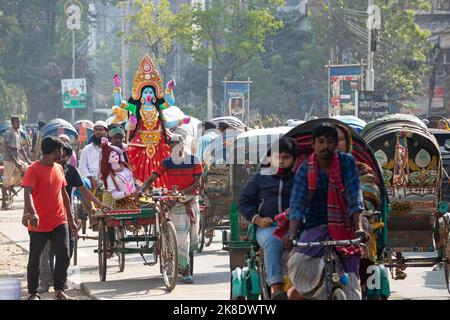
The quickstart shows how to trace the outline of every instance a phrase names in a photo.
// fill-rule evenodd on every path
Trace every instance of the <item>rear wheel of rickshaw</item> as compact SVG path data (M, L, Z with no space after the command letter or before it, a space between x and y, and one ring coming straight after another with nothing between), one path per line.
M260 256L264 253L262 251L258 253L260 257L257 259L257 264L259 279L259 283L261 295L261 300L271 300L270 289L270 288L267 283L266 278L266 274L264 262L264 258Z
M125 266L125 252L123 251L125 248L125 241L124 241L126 237L126 225L122 225L118 227L113 228L115 229L115 246L118 250L117 252L119 267L119 271L123 273Z
M174 226L172 222L167 220L162 226L161 230L160 243L160 268L164 283L168 290L171 291L175 288L177 280L178 274L178 252L176 236L176 231Z
M189 254L190 267L190 271L192 277L193 276L194 266L194 253L192 250Z
M199 229L198 235L199 241L199 246L197 252L200 253L202 252L205 244L205 235L206 219L203 212L200 214Z
M341 288L335 288L332 293L331 296L331 300L347 300L346 296L344 292Z
M98 251L99 273L100 281L104 281L106 280L107 258L107 247L108 235L106 229L105 221L102 217L100 220L99 218L98 240Z
M76 266L77 264L77 258L78 242L79 239L78 234L75 238L73 252L73 265Z
M214 237L214 228L210 225L212 225L212 219L208 220L206 217L205 222L205 227L204 225L205 234L205 246L208 247L211 245Z

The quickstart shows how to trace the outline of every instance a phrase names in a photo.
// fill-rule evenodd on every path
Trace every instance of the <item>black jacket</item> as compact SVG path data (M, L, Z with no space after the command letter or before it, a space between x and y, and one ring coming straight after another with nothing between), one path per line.
M257 214L261 217L268 217L273 218L278 214L289 208L290 197L294 181L294 173L290 172L282 176L278 175L262 175L258 173L246 184L238 200L238 208L248 221L253 222L252 220Z

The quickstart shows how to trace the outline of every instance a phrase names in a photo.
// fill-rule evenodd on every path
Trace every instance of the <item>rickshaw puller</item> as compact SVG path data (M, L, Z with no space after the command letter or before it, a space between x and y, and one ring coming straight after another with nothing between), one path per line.
M183 202L184 208L182 214L176 213L173 209L169 211L171 220L175 226L177 235L179 268L184 276L183 281L189 284L193 283L193 279L190 270L191 262L188 254L198 249L198 235L200 211L198 198L198 194L202 172L202 166L198 157L189 153L184 150L184 137L178 134L173 134L168 144L171 151L171 156L162 161L160 165L145 182L140 191L145 191L152 183L163 176L166 176L166 188L171 189L177 186L179 190L191 199L187 202Z
M283 240L286 247L290 247L292 240L298 237L298 231L304 229L300 237L300 242L310 242L332 240L347 240L361 237L363 242L367 241L368 237L361 224L360 215L364 209L362 199L359 177L355 161L351 155L337 152L338 135L335 127L325 122L316 126L312 133L312 139L314 151L301 166L296 175L290 203L290 218L289 232ZM299 294L310 299L318 297L324 299L322 286L315 287L317 278L322 276L319 270L323 267L322 258L324 247L295 249L288 260L289 277ZM361 290L359 280L359 264L361 256L361 249L357 246L336 247L342 269L349 274L349 284L343 287L348 300L361 300Z

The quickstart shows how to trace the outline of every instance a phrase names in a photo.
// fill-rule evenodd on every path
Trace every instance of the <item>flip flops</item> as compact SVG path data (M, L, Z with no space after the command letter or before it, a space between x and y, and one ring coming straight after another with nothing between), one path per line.
M183 283L188 284L193 284L193 277L191 275L187 275L183 277Z

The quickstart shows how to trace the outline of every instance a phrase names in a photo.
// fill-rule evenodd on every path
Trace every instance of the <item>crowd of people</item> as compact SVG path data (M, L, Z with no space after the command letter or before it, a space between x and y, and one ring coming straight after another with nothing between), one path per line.
M78 229L71 205L72 197L80 197L86 211L90 214L94 208L119 208L130 204L128 200L143 192L161 178L165 178L164 186L169 189L176 187L191 198L173 209L171 219L176 227L179 252L179 269L185 283L193 283L193 276L190 272L189 254L198 248L199 208L199 189L206 149L216 141L221 140L228 125L221 122L217 128L214 123L206 121L201 124L203 133L196 142L196 156L184 148L184 136L173 132L167 142L170 153L143 182L137 178L128 160L125 132L121 126L109 126L103 121L95 122L92 140L81 152L77 168L76 156L65 135L57 137L45 137L41 142L41 159L29 165L19 162L20 137L12 135L20 123L15 116L11 120L13 125L5 140L12 151L4 156L5 161L12 160L16 170L5 179L17 186L23 173L22 185L25 190L25 206L23 223L28 227L30 236L30 254L27 274L30 299L39 299L39 293L46 292L53 285L56 299L71 299L63 292L67 287L67 271L73 252L73 246ZM290 240L311 241L354 238L355 232L367 240L360 216L365 209L362 198L359 167L350 154L351 136L344 126L340 127L323 124L313 130L314 153L302 164L296 163L298 153L295 141L289 138L281 138L278 144L278 151L270 155L272 164L279 168L275 175L256 174L246 185L239 198L239 208L244 217L257 227L256 238L258 243L264 250L266 277L271 289L272 299L287 299L284 276L282 270L282 250L292 249ZM294 249L288 262L289 276L292 286L288 296L292 299L302 297L309 281L313 283L320 267L322 252ZM340 252L343 265L351 280L346 293L349 298L357 299L361 297L359 266L362 252L357 247ZM282 212L288 212L289 227L283 237L277 235L278 224L275 217ZM95 194L101 188L108 191L113 201L98 198Z
M78 228L71 204L75 196L79 198L90 218L91 228L95 226L93 209L126 209L137 205L136 200L142 192L151 187L177 188L188 200L173 205L169 216L177 231L179 272L184 283L194 283L194 278L190 271L190 254L197 249L200 214L199 198L203 166L208 148L217 143L221 144L226 159L227 130L231 127L225 122L215 123L207 121L202 123L202 134L197 140L195 154L185 147L185 135L167 130L189 122L189 117L182 116L177 120L169 120L164 112L173 105L175 81L169 81L165 89L150 59L146 56L142 61L136 75L131 97L127 102L122 100L119 76L114 77L114 101L117 107L127 112L128 120L125 128L119 124L108 125L102 120L94 124L92 141L83 148L78 157L66 135L41 137L39 146L41 157L32 164L21 148L18 132L20 118L11 117L12 128L5 133L4 172L5 178L3 192L8 192L8 188L21 184L25 191L25 204L23 224L28 227L30 247L27 271L29 299L38 301L40 293L48 291L51 285L55 290L55 299L64 300L72 299L63 292L67 287L67 273ZM365 242L369 238L360 216L367 206L362 196L361 167L350 154L351 135L342 128L325 123L317 126L312 133L313 153L303 162L299 163L296 142L284 137L278 143L278 149L270 154L271 164L279 169L274 175L256 174L247 184L241 194L238 203L241 214L257 227L256 236L257 242L264 250L266 277L273 299L306 298L322 267L323 250L293 249L287 264L291 290L286 294L282 263L283 250L292 250L292 240L309 241L352 239L358 236ZM345 293L351 299L361 299L360 272L361 250L356 246L337 249L341 262L350 279ZM288 225L282 233L276 216L283 212L288 218ZM110 229L110 247L114 240L114 232ZM4 202L1 210L9 209Z

